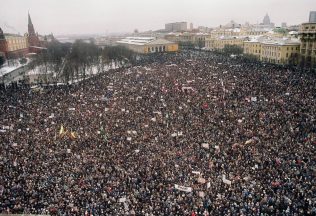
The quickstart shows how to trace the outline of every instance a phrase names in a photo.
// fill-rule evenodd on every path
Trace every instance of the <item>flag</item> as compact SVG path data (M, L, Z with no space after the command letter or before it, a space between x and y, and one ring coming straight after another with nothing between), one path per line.
M59 131L59 135L64 135L65 131L64 127L63 126L62 124L61 127Z
M69 134L70 138L75 139L77 138L77 136L76 132L70 132L70 136Z
M102 138L103 138L105 143L107 143L107 135L102 125L100 128L100 134Z

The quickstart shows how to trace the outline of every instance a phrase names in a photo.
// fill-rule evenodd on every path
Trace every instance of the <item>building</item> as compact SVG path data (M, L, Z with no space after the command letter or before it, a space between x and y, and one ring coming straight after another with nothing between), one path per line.
M301 42L300 52L301 56L301 64L303 67L310 68L316 68L316 22L312 23L303 23L299 31L299 35Z
M309 22L312 23L316 23L316 11L311 11L309 17Z
M281 64L285 65L288 64L297 65L299 60L300 46L300 42L297 40L283 39L285 40L279 40L262 42L261 45L260 60L264 62L267 62L277 64Z
M7 42L6 42L4 34L2 29L0 27L0 52L2 56L5 56L7 51Z
M262 24L265 25L270 25L271 23L270 18L267 13L264 17L263 22Z
M190 30L191 32L194 28L193 23L190 23Z
M119 41L117 41L117 44L122 45L135 52L139 53L148 54L146 53L166 52L174 52L178 51L178 45L177 43L168 41L164 39L157 39L154 37L127 37Z
M213 37L206 38L205 44L205 48L206 50L215 51L221 51L228 45L234 45L243 48L244 44L243 42L246 40L246 37L227 36L223 36L216 38L211 38Z
M28 13L28 34L25 34L24 36L16 34L4 33L2 29L0 27L0 52L4 54L6 58L13 58L20 57L24 56L29 53L38 53L42 51L44 49L46 49L40 41L39 37L35 32L34 27L32 23L30 15ZM46 36L46 41L44 40L45 42L49 42Z
M0 27L0 52L4 53L5 57L7 58L18 57L23 56L28 53L28 39L27 35L21 36L22 35L12 34L7 34L3 33L2 29Z
M268 38L265 36L253 36L255 37L251 37L250 40L246 41L244 41L244 54L252 56L258 60L260 60L261 54L262 45L261 43Z
M266 29L270 29L275 27L275 24L271 22L270 18L268 14L266 14L263 19L263 22L258 25L257 27L265 28Z
M244 54L252 56L258 60L271 63L277 64L281 64L285 65L287 64L298 65L299 61L300 46L300 42L298 39L288 38L273 38L266 36L262 36L258 37L253 37L249 40L244 42Z
M39 52L43 49L42 45L40 41L37 33L35 33L35 30L29 13L28 16L28 40L30 52L38 53Z
M165 30L168 32L178 32L187 31L188 29L187 25L188 26L187 22L174 22L176 23L171 23L165 24Z
M205 41L207 37L210 37L210 35L206 33L199 33L186 32L182 33L170 33L164 36L165 39L173 42L177 43L183 47L190 47L194 46L201 47L199 48L205 47Z
M223 36L230 37L236 36L240 36L241 29L239 28L232 28L234 29L228 28L216 28L218 29L214 29L210 34L210 37L214 38L218 38Z

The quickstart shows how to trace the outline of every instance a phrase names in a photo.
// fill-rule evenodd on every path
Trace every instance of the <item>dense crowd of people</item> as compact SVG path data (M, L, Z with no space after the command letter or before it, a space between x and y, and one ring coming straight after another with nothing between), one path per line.
M145 57L137 66L112 70L73 85L39 88L24 88L1 92L0 169L0 213L25 213L59 215L252 215L316 215L316 162L315 158L316 136L316 75L274 65L257 63L210 53L193 51L174 54L163 54Z

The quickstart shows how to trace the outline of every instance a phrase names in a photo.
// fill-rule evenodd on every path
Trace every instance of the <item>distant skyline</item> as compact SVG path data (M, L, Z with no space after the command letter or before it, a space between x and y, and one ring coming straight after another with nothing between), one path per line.
M56 35L69 34L102 34L124 32L131 32L135 29L143 31L163 29L165 24L170 22L185 21L189 23L193 23L195 27L199 26L216 27L220 25L224 25L233 20L238 23L244 24L245 22L254 23L261 23L266 13L268 13L272 22L279 26L284 22L290 25L303 23L308 21L310 11L316 10L316 0L202 0L114 0L24 0L0 0L0 26L6 32L24 34L27 30L27 15L29 10L36 31L40 34L47 34L52 33Z

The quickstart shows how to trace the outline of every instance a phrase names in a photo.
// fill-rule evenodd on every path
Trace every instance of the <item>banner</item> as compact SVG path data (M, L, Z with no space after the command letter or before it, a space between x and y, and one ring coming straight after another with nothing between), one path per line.
M181 186L176 184L175 185L175 189L186 192L192 192L192 188L190 187Z

